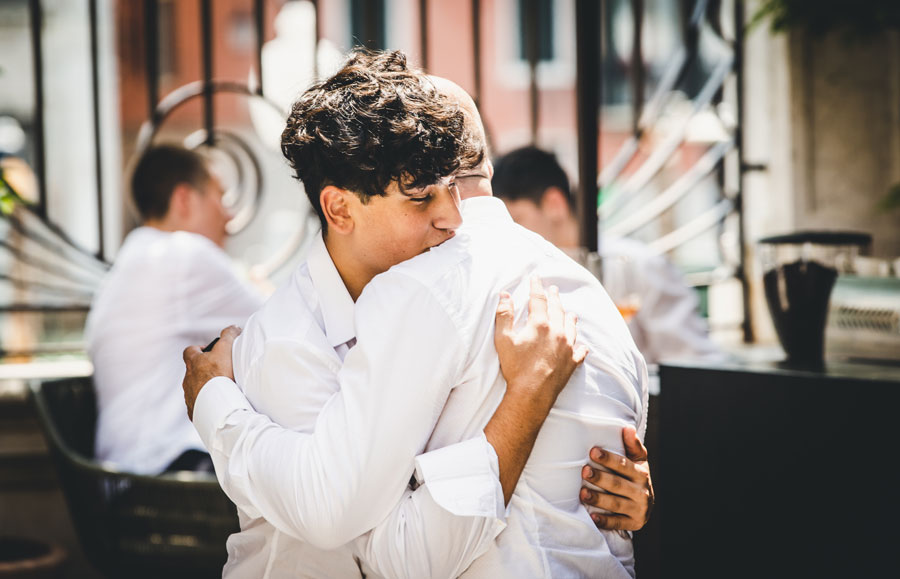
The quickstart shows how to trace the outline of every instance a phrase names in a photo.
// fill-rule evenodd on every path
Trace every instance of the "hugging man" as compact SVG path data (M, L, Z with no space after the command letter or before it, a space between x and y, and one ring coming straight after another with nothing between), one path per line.
M479 576L632 576L633 560L630 538L621 532L600 530L578 499L583 475L617 494L586 493L586 501L621 514L620 503L648 499L649 479L625 458L617 460L622 477L583 467L589 448L598 443L623 455L622 427L643 430L646 407L646 368L620 316L595 278L543 239L514 224L500 201L489 196L490 167L476 110L438 88L440 82L408 69L401 53L355 54L336 75L312 87L295 103L283 137L283 149L321 219L324 232L306 262L251 320L233 348L235 382L218 374L229 375L230 331L209 356L187 350L186 400L199 433L210 449L221 484L241 510L242 532L230 539L226 576ZM521 331L514 329L527 301L531 312ZM575 346L575 319L561 307L578 314L579 345ZM553 284L546 294L534 274Z

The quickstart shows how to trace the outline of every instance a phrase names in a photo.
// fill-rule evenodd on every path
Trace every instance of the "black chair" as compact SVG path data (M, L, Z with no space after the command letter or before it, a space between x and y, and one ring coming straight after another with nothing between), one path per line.
M144 476L120 471L92 460L97 410L91 378L67 379L33 383L31 387L32 399L49 445L51 458L57 471L78 537L87 557L101 571L109 577L148 577L169 579L179 577L220 577L226 559L225 542L230 534L239 530L236 509L221 489L214 476L202 473L183 472L154 476Z

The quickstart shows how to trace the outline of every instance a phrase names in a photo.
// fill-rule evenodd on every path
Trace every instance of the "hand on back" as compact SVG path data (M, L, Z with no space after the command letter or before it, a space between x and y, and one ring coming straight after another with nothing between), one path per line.
M558 288L551 285L546 293L539 277L533 277L531 281L528 318L524 328L514 329L514 308L511 297L507 292L501 294L496 316L495 335L495 345L500 361L501 371L507 383L507 389L520 391L533 397L540 402L548 403L548 411L578 365L583 362L588 352L586 347L576 344L576 330L577 316L564 310L561 303Z

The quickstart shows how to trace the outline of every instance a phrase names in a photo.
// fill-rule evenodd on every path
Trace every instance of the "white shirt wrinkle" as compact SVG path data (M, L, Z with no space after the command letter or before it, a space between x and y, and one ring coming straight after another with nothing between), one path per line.
M491 473L456 486L452 493L472 498L455 501L481 510L457 517L440 506L431 496L426 485L415 492L403 491L413 469L413 458L397 469L399 482L377 482L365 460L386 461L391 457L371 458L362 449L372 441L351 422L339 425L334 434L320 437L321 443L298 455L288 450L314 430L318 413L341 401L332 397L339 387L335 370L347 353L346 328L352 328L353 305L320 239L311 250L310 258L250 321L234 347L235 371L244 393L225 377L213 380L202 389L195 404L194 425L210 445L221 485L238 506L243 531L229 539L225 577L260 576L270 564L272 577L288 576L333 577L360 576L356 554L363 553L365 575L398 577L455 576L504 526L496 517L502 497L495 454L483 435L458 454L454 465L446 465L449 478L454 467L465 482L470 472ZM361 486L376 497L353 506L342 503ZM336 461L337 467L315 470L296 468L304 462L300 455L314 462ZM381 401L376 387L365 384L360 388L376 395L375 402L364 404L355 410L368 415ZM451 555L447 554L449 535L467 538ZM343 543L374 526L374 530L355 540L352 549ZM264 472L261 466L277 469L278 482ZM271 418L250 411L250 406L271 414ZM336 321L345 331L327 331ZM339 515L357 527L342 527ZM372 523L354 522L367 516ZM396 488L395 494L384 492L387 487ZM387 366L404 367L395 360ZM358 364L366 367L365 355Z
M264 493L275 494L279 483L295 489L304 476L291 480L272 458L280 452L289 471L338 472L343 485L337 495L352 491L365 516L372 517L384 510L379 491L394 489L423 445L430 451L467 440L482 431L505 391L493 347L493 326L496 297L501 289L512 290L519 322L524 318L529 291L526 273L538 272L546 283L558 285L565 308L580 314L579 339L590 347L588 359L575 373L543 427L511 501L506 528L471 565L461 567L469 577L533 577L542 576L633 577L633 552L630 540L616 533L598 531L578 499L581 465L594 443L623 454L621 428L631 424L642 436L647 397L646 366L617 311L595 278L539 237L513 224L500 201L488 198L463 202L464 225L455 238L377 277L365 288L356 312L357 346L350 351L341 372L341 391L320 414L314 436L291 439L241 413L234 428L260 431L252 437L253 451L246 451L246 468L271 487ZM406 541L431 540L437 526L425 526L419 535L410 535ZM435 377L452 372L449 396L443 401L447 388L433 385ZM445 548L467 534L447 532ZM372 488L344 478L363 477ZM436 425L432 419L436 408L444 404ZM336 489L316 488L315 496ZM425 485L424 490L437 491L440 485ZM332 455L316 451L330 446ZM460 368L454 356L466 360ZM397 365L398 352L406 357ZM352 463L351 469L335 457Z
M94 381L98 405L96 457L132 472L154 474L161 471L183 452L190 449L205 450L186 415L181 387L184 370L181 351L189 345L210 342L226 325L243 323L262 303L261 297L235 275L228 255L204 236L187 232L166 232L148 227L138 227L127 236L114 264L95 297L87 320L85 336L88 352L94 365Z

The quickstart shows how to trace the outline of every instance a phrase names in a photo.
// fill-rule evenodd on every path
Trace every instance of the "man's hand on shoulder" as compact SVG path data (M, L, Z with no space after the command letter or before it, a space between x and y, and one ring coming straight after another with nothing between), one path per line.
M593 462L606 468L609 472L586 465L581 473L584 480L602 489L607 493L601 493L582 486L580 497L583 503L607 510L611 514L604 515L597 513L591 515L598 528L609 530L626 530L633 531L641 529L649 519L654 501L654 493L650 473L647 450L637 437L634 428L626 427L623 431L623 440L627 457L605 451L597 447L591 448L590 457Z
M207 382L213 378L223 376L233 380L232 346L234 341L241 333L241 329L235 326L229 326L222 331L218 339L214 341L211 349L207 352L199 346L190 346L184 350L183 357L186 368L184 379L182 384L188 416L192 421L194 405L200 391Z
M542 421L575 370L586 358L588 351L584 345L575 345L577 316L564 310L561 303L558 288L552 285L546 292L539 277L532 277L530 281L529 312L525 326L519 330L514 329L514 309L510 294L502 292L495 322L495 345L499 357L501 372L507 383L507 393L523 393L529 399L543 400L546 404Z

